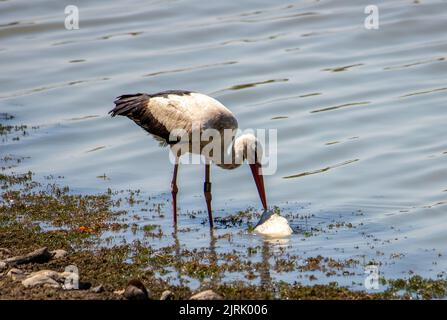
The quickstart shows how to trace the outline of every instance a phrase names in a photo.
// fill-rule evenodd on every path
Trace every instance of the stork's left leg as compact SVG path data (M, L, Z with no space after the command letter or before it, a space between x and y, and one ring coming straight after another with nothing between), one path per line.
M172 180L171 185L171 189L173 209L173 218L174 226L177 226L177 192L178 194L177 182L178 162L176 162L174 167L174 171Z
M209 218L210 228L213 228L213 221L211 205L212 196L211 193L210 171L210 164L206 162L205 167L205 174L204 193L207 205L208 214Z

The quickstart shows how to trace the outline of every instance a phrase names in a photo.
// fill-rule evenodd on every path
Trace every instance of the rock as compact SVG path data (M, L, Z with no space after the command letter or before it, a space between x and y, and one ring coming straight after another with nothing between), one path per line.
M90 289L93 293L101 293L105 291L103 286L101 283L100 285L93 287Z
M129 286L125 289L124 296L127 300L147 300L148 298L144 291L136 287L132 286Z
M26 276L22 270L15 268L11 268L6 275L12 279L14 281L22 280L22 279L26 277Z
M50 252L53 256L52 255L53 259L59 259L64 257L68 255L68 252L62 249L56 249L58 250L54 250Z
M149 298L148 293L144 285L138 280L131 280L126 288L124 292L124 297L128 300L148 300Z
M190 297L190 300L222 300L223 298L223 297L211 290L207 290L196 294Z
M29 279L31 277L37 276L48 277L53 279L57 281L64 281L65 278L63 274L52 270L39 270L41 271L34 272L29 275Z
M26 287L27 288L29 288L42 285L46 287L59 288L61 288L61 285L59 281L63 280L63 279L59 273L51 270L44 270L37 272L33 273L28 277L24 280L22 281L22 285Z
M31 288L36 286L40 286L56 288L60 288L62 286L57 281L51 278L43 276L34 276L36 277L28 278L22 281L22 285L26 288Z
M46 247L35 250L35 251L32 252L25 255L18 256L10 258L4 260L4 262L11 266L34 262L37 263L43 263L48 261L52 258L52 254L50 253Z
M60 273L52 270L43 270L31 273L27 278L22 281L22 283L26 288L30 288L36 286L42 285L48 287L61 288L65 280L66 274L65 272Z
M169 290L165 290L164 292L163 290L162 296L161 294L160 300L173 300L174 296L173 292L172 292Z
M31 273L26 279L22 280L22 284L27 288L28 288L40 285L57 288L62 288L68 290L75 290L79 289L83 290L87 290L91 288L91 284L88 282L80 282L77 273L73 278L73 273L68 271L60 272L61 273L51 270L43 270Z
M272 237L285 237L290 236L293 232L289 225L288 220L278 214L271 211L265 211L260 220L253 231L257 233L265 236Z

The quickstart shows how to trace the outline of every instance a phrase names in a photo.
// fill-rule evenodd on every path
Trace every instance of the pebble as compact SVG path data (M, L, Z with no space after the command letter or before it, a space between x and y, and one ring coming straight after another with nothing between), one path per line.
M95 293L101 293L105 291L105 290L102 284L91 288L90 290Z
M222 300L223 298L223 297L211 290L207 290L196 294L190 297L190 300Z
M6 275L9 277L14 281L20 280L24 278L26 276L22 270L15 268L11 268Z
M169 290L165 290L164 292L163 290L162 296L161 294L160 300L173 300L174 296L173 292Z
M54 256L51 258L55 259L59 259L64 257L68 255L68 252L66 250L60 249L55 250L51 251L51 254Z
M131 280L126 288L124 292L124 297L128 300L148 300L149 298L148 293L145 287L140 280Z

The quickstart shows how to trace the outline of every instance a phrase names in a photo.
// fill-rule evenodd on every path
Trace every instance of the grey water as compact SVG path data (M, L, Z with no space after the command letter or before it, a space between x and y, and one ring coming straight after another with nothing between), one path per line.
M217 227L215 234L233 233L232 241L214 239L214 250L221 252L236 250L245 251L248 246L260 246L274 253L287 252L301 257L321 255L340 259L355 258L365 262L380 261L380 274L386 278L404 277L414 273L434 278L447 269L447 32L447 1L436 0L346 1L341 0L303 1L202 1L198 0L140 1L20 1L0 1L0 111L14 116L10 123L39 127L18 141L7 138L0 146L0 154L30 157L20 164L20 171L31 170L41 177L48 175L64 176L63 182L78 192L93 193L111 189L141 189L146 195L166 200L163 217L143 219L142 223L159 224L165 232L161 239L151 239L151 245L162 246L173 242L169 196L172 167L165 149L128 119L107 116L115 97L125 93L156 92L171 89L193 90L213 96L234 112L241 129L277 129L277 171L264 177L269 205L278 206L296 231L288 240L264 243L264 239L249 233L244 225L226 229ZM202 191L204 171L201 165L182 165L179 170L180 225L197 231L178 234L181 245L190 248L207 248L213 240L208 228ZM244 166L231 172L212 167L213 201L216 217L223 217L252 206L259 213L261 206L249 169ZM269 272L275 280L321 283L336 280L345 285L364 281L363 266L358 266L353 276L330 278L318 275L314 282L295 273ZM76 5L79 9L79 30L67 30L64 25L66 5ZM365 29L365 6L378 5L379 29ZM336 228L308 237L304 232L338 221L352 223L356 228ZM115 237L131 241L145 236L125 232ZM202 209L203 219L190 219L187 212ZM227 275L228 279L244 278L236 273ZM131 212L146 216L137 206ZM261 252L252 258L261 259Z

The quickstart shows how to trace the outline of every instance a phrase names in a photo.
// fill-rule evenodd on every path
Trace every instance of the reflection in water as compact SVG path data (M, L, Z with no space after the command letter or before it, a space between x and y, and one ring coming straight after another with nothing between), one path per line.
M270 261L272 257L272 251L276 251L274 250L285 246L289 243L290 239L288 238L277 238L279 239L264 237L262 245L262 262L260 265L260 284L267 290L273 292L274 290L273 281L273 277L271 276L272 268Z
M130 32L128 33L124 33L109 35L103 36L98 39L103 40L107 40L111 38L117 37L128 36L137 36L143 33L144 32Z
M87 61L84 59L73 59L75 60L70 60L69 63L79 63Z
M100 150L106 148L106 146L100 146L96 147L86 151L86 153L88 153Z
M269 243L272 247L277 248L283 248L287 246L290 242L290 238L286 237L287 238L276 238L264 237L263 240L264 242Z
M209 231L209 237L210 241L209 248L209 262L210 266L216 266L215 270L217 270L212 276L211 281L213 281L217 283L221 281L223 276L218 266L218 256L216 252L216 247L217 239L214 232L214 229L210 228Z
M364 101L366 102L358 102L348 103L330 107L319 109L311 111L311 113L317 113L327 111L331 111L337 109L349 107L356 106L367 105L371 103L368 101Z
M277 34L266 37L259 38L253 39L247 39L231 40L223 42L219 45L224 45L242 43L255 43L260 41L264 41L273 40L285 34L280 33L282 34Z
M294 47L296 48L289 48L285 49L285 52L295 52L300 50L300 48L298 47Z
M328 141L330 142L327 142L324 144L328 146L341 143L344 141ZM347 139L344 140L346 141L358 139L360 138L357 136L353 136L355 137L351 137Z
M250 19L242 19L239 21L243 22L252 23L266 21L283 20L294 19L304 17L320 15L316 12L302 12L304 13L299 13L291 15L287 15L275 17L262 18Z
M323 93L313 92L315 93L311 93L299 95L288 96L276 99L271 100L267 100L252 104L249 106L255 106L266 105L277 104L278 102L287 101L293 101L294 99L301 98L305 98L314 96L318 96L322 94Z
M36 23L32 21L14 21L6 24L0 24L0 28L7 27L15 26L20 25L24 26L33 25Z
M278 82L286 82L289 80L287 79L273 79L269 80L250 83L235 85L225 89L223 89L212 93L215 94L220 93L229 90L240 90L255 87L261 85L273 83Z
M223 275L218 266L219 264L219 259L218 255L216 251L217 238L214 229L209 228L209 242L207 258L208 261L202 261L209 265L212 269L217 271L212 273L210 280L213 283L219 283L222 279L224 275ZM179 239L178 234L178 230L177 226L174 226L172 237L174 241L174 246L175 254L174 256L176 260L174 264L177 274L177 278L180 285L186 285L189 281L186 276L183 275L184 273L182 269L183 264L182 255L184 259L185 257L182 253L182 245Z
M273 278L271 274L272 270L272 266L270 264L270 260L273 256L272 252L279 248L284 247L289 243L290 239L288 238L275 239L273 238L264 237L262 244L262 251L261 255L262 259L262 263L260 265L259 275L260 275L262 287L270 292L274 292Z
M447 90L447 87L441 87L443 88L438 88L424 91L420 91L412 93L407 94L400 96L400 98L409 97L413 96L426 94L439 92Z
M166 74L177 73L188 71L192 71L195 70L208 68L212 67L230 65L235 64L238 62L236 61L225 61L227 62L222 62L211 64L198 65L196 66L191 67L174 69L161 71L150 73L143 75L143 77L152 77Z
M395 66L385 67L384 70L396 70L409 67L422 65L435 62L444 61L447 59L445 57L441 57L439 58L435 58L427 60L421 61L416 62L407 64L399 65Z
M308 97L321 95L323 93L317 92L313 92L315 93L311 93L300 95L299 94L299 98L303 98Z
M57 84L46 86L39 87L27 90L26 90L10 93L8 95L0 96L0 99L5 99L17 97L21 97L27 95L35 94L55 89L58 89L70 86L92 82L111 80L107 77L103 77L101 78L90 79L84 80L70 81L65 83Z
M267 290L272 287L272 278L270 272L270 259L271 255L270 250L270 245L271 245L268 241L264 241L262 247L262 262L260 270L261 285Z
M189 282L185 279L184 280L182 269L181 271L182 266L182 262L181 245L178 236L178 228L176 224L173 231L172 236L174 242L175 258L176 260L174 264L176 272L177 272L177 278L179 282L179 284L183 286L188 284L187 283Z
M359 159L352 159L354 160L349 160L335 165L312 171L302 173L294 175L286 176L282 178L285 179L298 178L301 177L316 174L325 172L330 170L334 168L340 167L346 165L359 161Z
M68 119L70 121L80 121L99 117L99 115L86 115L88 116L76 117Z
M327 68L323 69L323 71L338 72L348 71L348 69L352 69L350 68L361 66L365 64L361 63L357 63L359 64L355 64L339 67L331 68Z

